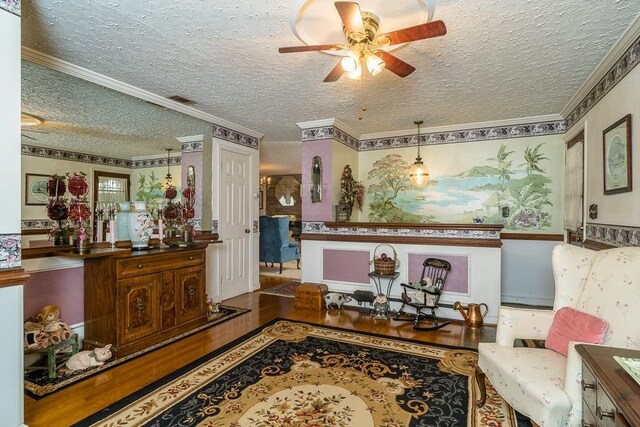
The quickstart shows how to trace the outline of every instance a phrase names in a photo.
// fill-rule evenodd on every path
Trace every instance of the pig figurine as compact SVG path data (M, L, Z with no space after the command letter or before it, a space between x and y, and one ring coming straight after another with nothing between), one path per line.
M337 308L342 309L343 304L352 300L350 297L342 293L338 293L334 292L335 293L327 293L325 296L325 300L326 308L329 309L333 306Z
M82 370L93 367L101 366L112 356L112 352L110 351L111 343L102 348L96 348L90 351L81 351L73 355L67 360L66 365L67 368L73 371L78 370Z

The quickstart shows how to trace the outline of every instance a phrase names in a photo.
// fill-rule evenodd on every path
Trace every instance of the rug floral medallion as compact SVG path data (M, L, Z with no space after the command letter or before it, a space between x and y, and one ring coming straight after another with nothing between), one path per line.
M195 367L144 393L137 399L125 398L124 403L98 413L77 425L127 425L233 427L323 426L393 427L410 426L517 426L513 409L499 397L488 383L488 401L482 409L473 404L477 392L473 376L478 354L471 350L442 347L344 330L280 320L253 333L223 351L197 362Z

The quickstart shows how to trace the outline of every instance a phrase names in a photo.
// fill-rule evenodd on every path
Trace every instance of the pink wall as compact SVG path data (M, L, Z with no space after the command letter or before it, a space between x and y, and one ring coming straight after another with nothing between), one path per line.
M332 204L333 194L333 175L332 177L333 164L332 139L302 142L302 217L303 221L332 221L334 218L334 208ZM317 203L311 203L310 197L311 169L311 163L314 156L319 156L322 161L322 201Z
M32 273L24 288L24 319L37 315L44 306L52 304L60 306L62 320L70 325L79 323L84 321L84 267L66 269Z
M424 259L431 257L442 259L450 262L451 266L451 270L447 277L444 290L451 292L468 293L468 258L464 256L421 254L409 254L409 282L419 281L422 271Z
M369 251L357 251L339 250L323 249L323 279L348 282L370 284L370 279L367 274L371 271L370 260L370 255Z

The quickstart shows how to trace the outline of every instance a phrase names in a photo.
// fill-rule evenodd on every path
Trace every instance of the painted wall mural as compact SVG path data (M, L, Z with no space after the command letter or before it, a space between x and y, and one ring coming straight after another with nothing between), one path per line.
M431 171L431 179L427 187L421 190L415 189L408 183L407 171L413 160L407 158L408 151L395 150L381 158L373 159L366 176L366 213L368 221L377 222L484 223L505 224L505 230L541 232L561 232L562 155L562 139L555 137L545 137L552 139L533 138L525 140L468 144L464 147L449 147L450 153L427 151L425 162Z

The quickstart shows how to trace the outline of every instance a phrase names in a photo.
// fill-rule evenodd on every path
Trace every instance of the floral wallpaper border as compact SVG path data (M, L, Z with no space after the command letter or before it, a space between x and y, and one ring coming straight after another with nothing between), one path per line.
M187 142L181 144L181 151L184 153L198 152L202 152L203 150L203 143L201 142Z
M21 0L0 0L0 9L6 10L8 12L18 16L21 16Z
M627 246L640 246L640 227L635 227L614 225L587 223L586 228L586 238L592 240L614 246L618 247Z
M446 239L458 239L463 238L467 239L490 240L500 240L500 232L488 230L460 229L451 230L435 229L424 229L402 228L393 229L385 228L355 227L350 227L330 228L326 227L324 222L303 221L302 226L302 233L337 235L370 236L409 237L439 238Z
M24 144L22 144L20 154L30 156L72 161L113 166L118 167L131 168L133 162L130 160L120 159L103 156L94 155L63 150L45 148L41 147Z
M0 270L7 269L17 268L21 267L21 234L0 234Z
M166 158L148 159L137 160L131 161L131 168L136 169L142 168L161 167L169 165L172 166L181 165L181 157L175 156L177 157L170 157L168 162Z
M108 157L56 149L51 149L24 144L21 145L21 154L29 156L80 162L94 164L134 169L167 166L167 158L132 160L120 159ZM181 156L170 157L169 165L181 165Z
M564 134L566 130L565 120L552 121L504 126L477 128L444 132L427 133L420 136L421 145L430 145L447 144L528 137L560 134ZM366 151L417 146L417 135L411 135L389 138L358 140L334 126L328 126L310 129L303 129L302 134L302 142L331 138L357 151Z
M634 42L621 57L608 71L566 118L567 125L567 129L571 128L582 117L614 87L637 65L640 63L640 36Z
M253 137L221 126L213 124L212 128L213 130L213 137L221 139L251 148L258 149L259 145L258 138Z
M21 220L21 230L43 230L48 232L55 224L54 221L47 218L42 219L31 219Z

